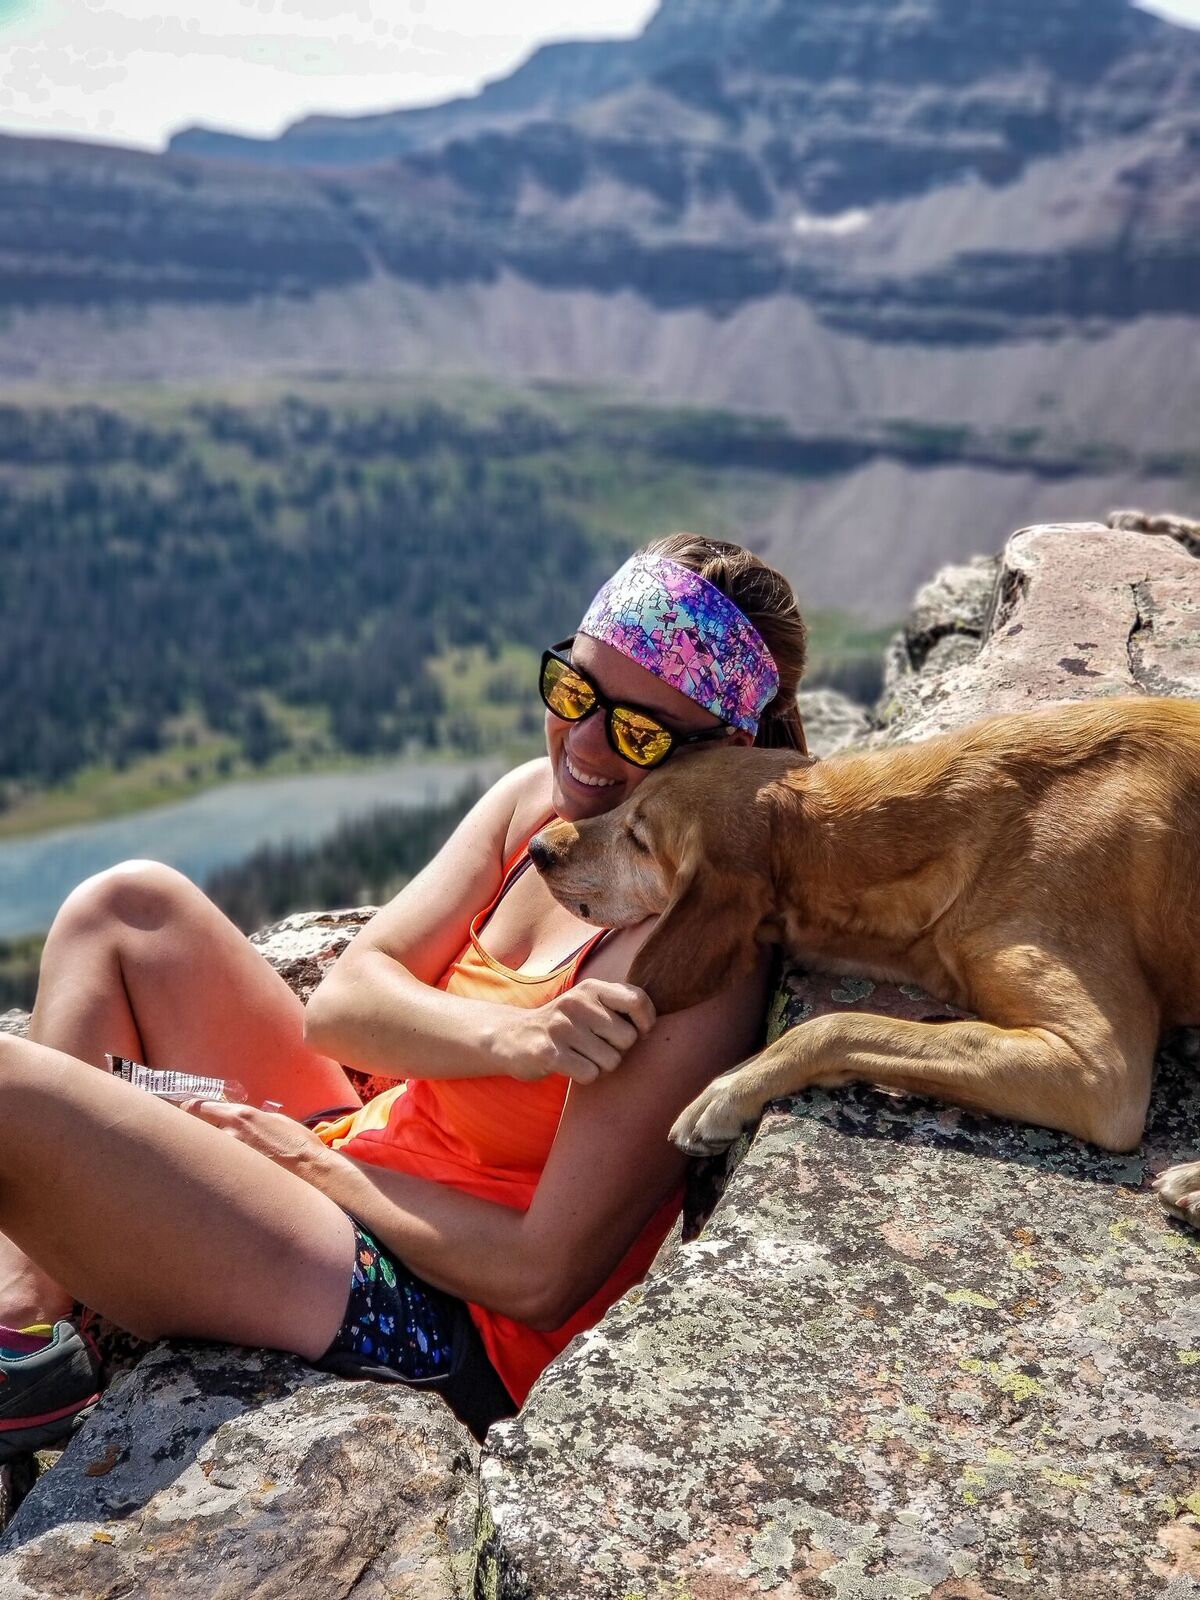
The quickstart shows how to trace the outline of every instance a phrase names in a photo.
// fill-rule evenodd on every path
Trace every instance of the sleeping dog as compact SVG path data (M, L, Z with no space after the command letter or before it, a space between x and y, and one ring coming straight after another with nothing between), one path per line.
M852 1012L805 1022L707 1088L677 1119L670 1137L689 1153L723 1150L776 1097L856 1081L944 1099L972 1110L1059 1129L1113 1151L1134 1148L1143 1133L1157 1043L1164 1028L1200 1019L1200 703L1143 698L1101 701L995 718L929 741L809 762L792 751L724 750L686 755L647 777L622 807L577 824L558 821L539 833L530 852L558 901L591 922L617 927L659 916L629 974L662 1013L689 1007L752 968L757 943L774 942L830 971L918 985L978 1019L929 1025ZM1164 1174L1159 1189L1169 1209L1200 1227L1199 1163Z

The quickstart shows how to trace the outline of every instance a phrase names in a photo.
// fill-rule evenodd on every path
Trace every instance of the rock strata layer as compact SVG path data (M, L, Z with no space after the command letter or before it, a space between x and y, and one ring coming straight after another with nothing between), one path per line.
M1200 1150L1200 1108L1193 1033L1163 1053L1145 1145L1132 1156L1109 1156L1061 1135L971 1117L950 1107L858 1089L811 1093L768 1115L704 1233L567 1352L535 1389L523 1414L491 1432L481 1467L487 1528L482 1590L513 1600L723 1600L766 1594L777 1600L1135 1600L1200 1596L1200 1415L1194 1371L1200 1360L1197 1236L1169 1221L1148 1189L1155 1171ZM932 594L904 641L976 634L967 658L942 671L911 654L886 736L914 739L987 714L1105 693L1200 693L1200 567L1178 541L1087 525L1029 529L1011 539L993 583L975 569L945 580L940 621ZM773 1025L780 1028L841 1007L938 1021L948 1010L917 990L791 970Z

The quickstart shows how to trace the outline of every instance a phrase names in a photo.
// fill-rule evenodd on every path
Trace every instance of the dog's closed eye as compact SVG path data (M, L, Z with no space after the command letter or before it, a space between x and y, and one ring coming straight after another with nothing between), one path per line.
M640 852L647 855L653 854L651 848L646 841L632 826L628 831L628 837L635 848Z

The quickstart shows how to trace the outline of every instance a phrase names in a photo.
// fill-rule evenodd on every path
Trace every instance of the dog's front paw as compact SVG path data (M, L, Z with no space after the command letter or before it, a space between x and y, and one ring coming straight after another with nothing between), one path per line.
M757 1118L759 1110L741 1105L729 1079L717 1078L687 1106L673 1125L670 1134L671 1141L686 1153L695 1156L711 1156L726 1150Z
M1175 1166L1162 1173L1155 1181L1154 1187L1163 1206L1174 1216L1200 1230L1200 1161Z

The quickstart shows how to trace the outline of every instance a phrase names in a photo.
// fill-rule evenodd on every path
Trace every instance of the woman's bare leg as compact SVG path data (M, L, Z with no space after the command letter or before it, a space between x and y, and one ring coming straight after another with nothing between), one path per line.
M125 1055L157 1066L241 1079L253 1104L276 1099L291 1116L303 1117L332 1106L357 1103L358 1097L339 1065L304 1044L302 1004L273 969L201 891L184 876L156 862L130 862L86 881L64 903L47 937L29 1037L99 1067L106 1053ZM0 1320L17 1325L53 1319L68 1310L71 1299L44 1268L0 1236ZM47 1186L60 1180L62 1163L52 1158L42 1176Z
M332 1106L356 1103L358 1098L339 1065L309 1048L303 1040L303 1006L288 986L198 887L174 870L154 862L130 862L88 880L67 898L47 938L29 1037L100 1067L106 1052L130 1056L153 1066L239 1078L253 1103L277 1099L289 1115L303 1117Z
M348 1217L326 1196L254 1151L175 1107L35 1044L0 1035L0 1226L18 1246L42 1263L70 1294L141 1337L192 1336L289 1350L312 1360L328 1348L344 1314L353 1260L353 1227Z

